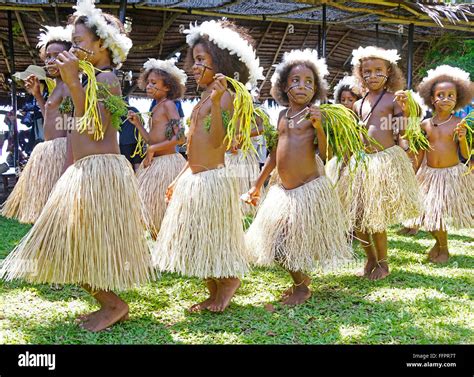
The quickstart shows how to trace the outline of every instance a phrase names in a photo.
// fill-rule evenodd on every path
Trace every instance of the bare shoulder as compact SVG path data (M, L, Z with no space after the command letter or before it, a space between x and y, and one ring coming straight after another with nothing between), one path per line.
M233 112L233 97L229 91L227 89L222 96L221 101L221 106L223 110L227 110L228 111Z
M113 95L121 95L121 90L120 83L117 76L113 72L105 71L106 72L102 72L97 75L97 81L108 85L108 89Z
M431 122L431 118L427 118L422 121L420 127L421 125L421 129L425 131L429 131L430 126Z

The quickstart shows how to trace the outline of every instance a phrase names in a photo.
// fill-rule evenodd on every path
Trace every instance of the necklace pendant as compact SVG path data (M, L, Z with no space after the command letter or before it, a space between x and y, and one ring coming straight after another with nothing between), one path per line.
M289 119L288 124L289 128L294 128L294 121L293 119Z

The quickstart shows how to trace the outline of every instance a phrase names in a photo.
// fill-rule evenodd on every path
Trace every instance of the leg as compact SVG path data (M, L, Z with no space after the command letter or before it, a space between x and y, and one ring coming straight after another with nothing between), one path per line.
M100 290L92 293L90 287L83 287L90 292L99 303L101 307L99 310L83 318L83 322L81 323L81 327L93 332L101 331L109 327L118 322L128 319L128 313L129 309L127 304L114 293L110 291L104 291Z
M292 291L285 291L282 300L282 304L292 306L301 304L308 300L311 296L311 292L309 288L309 284L311 283L311 278L307 275L300 271L289 271L294 283L290 290Z
M223 312L229 305L232 298L237 290L241 284L240 279L234 277L232 278L223 278L215 279L217 286L217 293L215 301L210 304L208 309L213 312Z
M210 294L209 298L202 302L194 305L188 310L191 312L197 312L208 308L210 304L214 302L216 298L217 292L217 284L215 279L210 278L205 280L205 283L208 289Z
M430 250L428 254L428 260L432 262L435 260L439 253L439 249L440 243L438 236L438 231L432 231L429 233L431 233L436 242L435 243L435 244Z
M439 230L434 232L438 241L438 254L434 257L432 258L432 262L437 263L445 263L449 260L448 241L448 235L447 231L441 230Z
M369 277L370 280L377 280L382 279L389 275L389 270L387 260L387 251L388 247L387 236L386 231L378 233L374 233L372 236L374 241L375 248L377 255L377 266L374 268Z
M367 261L364 269L362 273L358 274L360 276L368 277L377 264L377 258L376 251L373 244L372 244L370 235L368 233L364 233L359 231L355 231L356 235L360 242L362 247L367 255Z

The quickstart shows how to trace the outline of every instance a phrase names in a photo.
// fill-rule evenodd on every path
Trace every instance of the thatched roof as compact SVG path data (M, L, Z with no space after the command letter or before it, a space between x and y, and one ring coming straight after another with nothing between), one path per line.
M257 53L268 79L262 85L261 98L268 98L270 86L269 79L272 73L272 65L278 62L285 51L298 48L317 48L322 20L322 3L326 3L327 27L326 56L330 71L329 81L333 86L350 68L351 51L359 46L375 45L377 41L375 30L377 24L379 32L378 44L383 47L401 49L403 58L402 67L405 71L407 46L408 23L415 24L414 48L414 72L423 65L423 55L430 41L448 30L468 38L473 38L472 22L474 21L472 5L438 6L425 6L407 1L366 1L338 2L334 1L240 0L150 0L144 1L128 0L126 15L132 22L131 37L135 45L122 69L126 71L132 70L135 79L147 57L168 58L182 52L178 65L182 66L186 46L184 37L179 28L195 21L201 22L207 19L225 16L248 28L256 41ZM40 0L15 0L0 4L0 104L7 104L9 91L7 83L11 68L8 59L8 35L7 10L12 10L14 25L15 71L23 70L31 63L41 64L35 47L40 25L65 24L68 15L72 13L73 2ZM97 6L117 15L120 1L102 1ZM195 96L195 83L191 76L188 81L186 97ZM144 95L138 89L134 89L133 95Z

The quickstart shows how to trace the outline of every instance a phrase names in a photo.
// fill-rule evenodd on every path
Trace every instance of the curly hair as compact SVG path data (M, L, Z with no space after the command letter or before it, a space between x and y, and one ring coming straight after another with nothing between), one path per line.
M239 59L238 55L234 54L231 55L229 50L220 48L215 44L206 36L202 36L195 41L193 45L188 48L185 60L185 69L190 72L194 64L193 49L196 45L201 44L210 55L212 59L212 67L214 72L223 74L232 78L236 72L239 74L239 81L245 84L249 81L250 73L248 67ZM246 28L238 26L234 23L227 20L220 20L219 23L223 28L228 28L236 32L254 48L255 43L254 39L249 34Z
M442 75L431 78L432 79L421 82L418 86L418 92L427 106L434 111L434 106L431 101L431 97L433 96L436 85L442 83L448 82L454 84L456 88L457 98L456 104L454 109L455 111L460 109L471 103L474 96L474 83L470 81L464 80L454 77L447 75Z
M327 82L325 79L321 78L315 65L308 61L300 61L302 62L295 61L294 63L290 64L283 69L280 73L278 80L272 85L270 93L275 100L282 106L289 106L289 99L286 91L287 83L288 78L292 69L297 66L303 65L312 71L314 76L316 88L315 92L310 102L312 104L317 100L322 101L326 99L327 93Z
M358 100L362 98L359 94L354 93L354 92L349 85L343 85L339 90L337 94L337 98L334 98L336 103L339 104L341 103L341 99L342 93L346 91L351 93L351 95L355 97Z
M362 62L366 60L375 59L379 59L384 61L389 69L387 81L385 85L387 89L391 92L395 92L399 90L403 90L406 86L406 81L402 72L396 63L391 63L383 59L379 58L369 58L362 59L361 63L353 67L353 75L360 81L362 86L365 88L367 87L365 81L362 76Z
M68 24L76 25L81 24L88 28L92 32L94 40L98 40L101 38L97 34L97 30L96 26L89 27L87 24L87 16L82 16L76 17L78 16L71 15L68 19ZM118 18L111 14L106 13L102 13L102 15L107 23L107 24L115 26L120 32L122 34L128 35L122 23ZM107 49L110 58L111 64L114 67L121 65L113 63L112 55L112 51L109 49Z
M149 76L152 72L158 75L163 80L163 84L169 88L167 98L171 100L175 100L183 97L186 89L185 85L181 85L179 81L167 72L163 70L154 68L156 69L143 70L140 75L138 79L138 85L140 89L145 90L147 84L147 80Z

